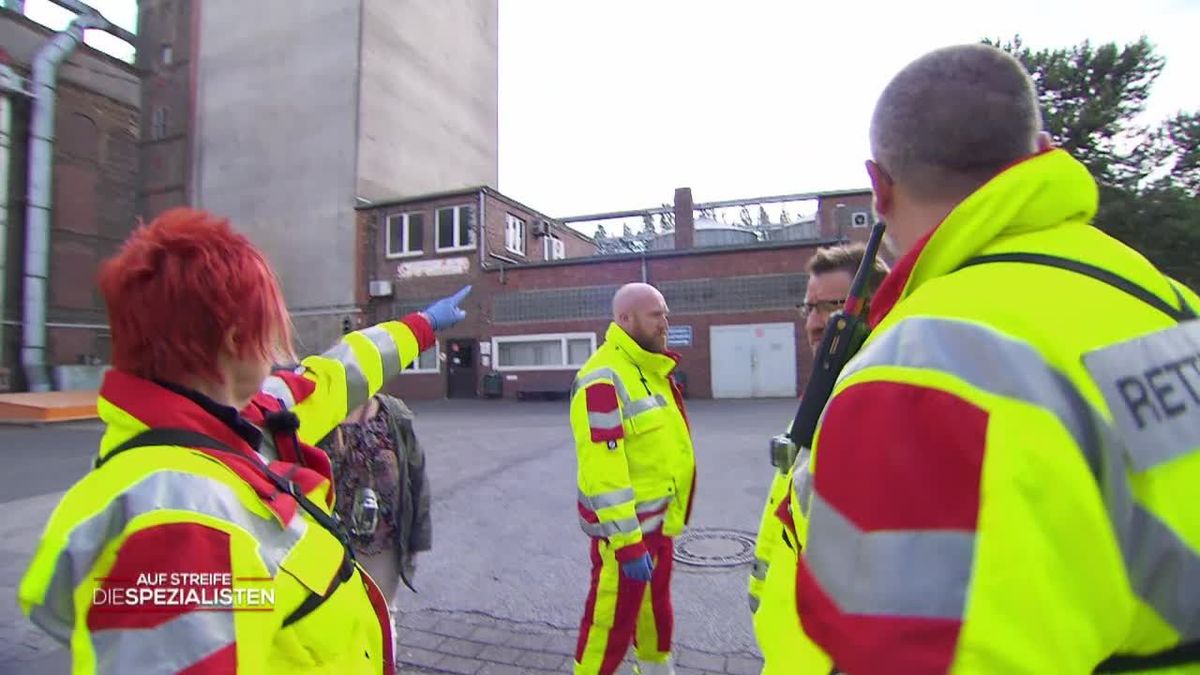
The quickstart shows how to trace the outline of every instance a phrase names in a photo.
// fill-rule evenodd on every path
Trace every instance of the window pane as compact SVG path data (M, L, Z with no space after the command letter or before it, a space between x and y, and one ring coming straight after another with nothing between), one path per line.
M473 215L473 209L470 207L459 207L458 239L455 245L462 246L470 245L473 241L473 236L472 225L474 220Z
M394 215L387 218L388 228L388 254L394 255L404 252L404 237L403 215Z
M418 356L406 369L411 371L420 370L438 370L438 357L439 351L436 345L420 353Z
M454 217L455 209L451 208L437 210L437 248L449 248L455 246L454 235Z
M545 340L514 342L505 341L498 344L498 367L550 366L563 366L562 346L560 340Z
M592 352L591 345L591 340L587 338L580 338L578 339L572 339L568 340L569 365L583 365Z
M423 251L424 229L423 224L424 214L418 213L414 213L408 215L408 241L407 252Z
M438 366L438 349L436 345L424 351L419 356L417 362L419 368L423 370L436 370Z

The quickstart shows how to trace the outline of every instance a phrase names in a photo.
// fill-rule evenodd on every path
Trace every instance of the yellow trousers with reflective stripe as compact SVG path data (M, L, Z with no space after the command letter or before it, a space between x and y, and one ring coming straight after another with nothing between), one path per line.
M643 538L655 565L650 583L636 581L623 576L612 549L606 540L593 539L591 543L591 584L580 629L575 658L575 674L608 675L616 672L635 638L638 661L645 663L667 661L670 656L673 622L670 594L670 583L673 561L673 542L671 538L650 534Z

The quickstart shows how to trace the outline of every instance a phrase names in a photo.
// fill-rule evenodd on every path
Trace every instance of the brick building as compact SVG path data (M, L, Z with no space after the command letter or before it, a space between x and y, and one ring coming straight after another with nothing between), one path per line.
M138 126L140 87L137 71L130 65L83 44L61 66L58 73L53 170L53 186L47 314L47 361L52 367L109 360L108 332L103 304L95 287L95 275L100 261L112 254L128 235L136 219L135 197L138 183ZM13 377L12 386L21 387L20 360L24 250L24 228L27 186L28 144L31 105L27 96L8 94L12 112L10 160L4 169L9 193L0 234L4 241L0 272L3 279L0 302L0 368L7 368ZM28 79L33 56L56 33L10 10L0 9L0 42L15 73Z
M805 264L816 247L844 240L866 240L872 223L869 191L858 190L796 195L816 204L806 237L738 244L707 244L697 235L695 214L734 203L693 204L688 188L675 193L673 248L597 256L594 242L563 223L580 219L554 220L488 188L368 205L359 209L359 299L365 320L377 321L415 311L469 283L475 288L464 304L469 318L440 337L439 345L422 355L415 367L389 385L393 392L411 399L492 395L498 378L504 396L560 395L568 390L576 369L604 338L613 292L625 282L646 281L661 289L671 309L672 348L680 352L689 395L698 398L795 396L812 362L795 313L806 286ZM483 233L470 234L480 211ZM617 215L639 217L640 212L623 212Z

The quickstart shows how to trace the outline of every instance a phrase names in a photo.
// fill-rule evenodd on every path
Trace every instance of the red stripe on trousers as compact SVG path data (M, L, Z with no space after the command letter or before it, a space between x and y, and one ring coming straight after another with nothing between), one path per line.
M581 663L587 640L593 621L596 597L602 563L598 548L599 540L591 538L590 542L591 578L590 588L585 605L585 609L580 628L575 656L575 663Z
M653 537L656 541L651 543L655 564L651 584L651 603L657 631L658 644L657 651L670 652L673 633L673 611L670 592L670 583L673 566L673 539L666 537Z
M638 617L642 602L646 595L646 582L634 581L623 576L619 577L617 602L614 609L612 626L609 632L599 674L610 675L618 669L635 638ZM644 537L643 542L656 562L650 585L650 601L657 633L657 651L670 652L673 633L673 610L670 593L670 584L673 565L673 539L653 534ZM592 565L591 584L586 602L575 655L576 664L582 662L588 636L593 624L597 591L603 562L599 550L599 540L592 540L590 554Z
M618 572L619 578L617 600L615 605L613 625L609 634L599 675L611 675L616 672L623 660L635 635L638 615L642 600L645 595L646 582L631 580Z

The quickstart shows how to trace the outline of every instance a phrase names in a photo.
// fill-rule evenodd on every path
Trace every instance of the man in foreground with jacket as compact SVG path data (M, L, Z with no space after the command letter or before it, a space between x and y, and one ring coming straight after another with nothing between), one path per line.
M1196 295L1161 273L1141 255L1093 226L1099 191L1087 169L1043 135L1035 86L1018 61L1000 50L976 44L943 48L920 57L897 74L879 98L870 127L872 158L867 164L878 211L902 257L873 299L868 341L842 372L816 432L809 469L795 471L791 509L806 516L796 581L797 606L804 635L794 648L803 673L829 673L833 667L856 675L961 672L983 673L1120 671L1196 662L1200 637L1200 528L1194 486L1200 483L1200 377L1195 368L1200 339Z

